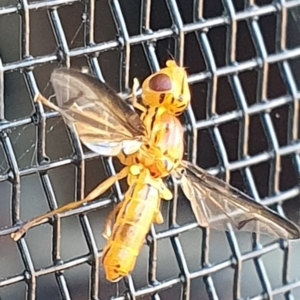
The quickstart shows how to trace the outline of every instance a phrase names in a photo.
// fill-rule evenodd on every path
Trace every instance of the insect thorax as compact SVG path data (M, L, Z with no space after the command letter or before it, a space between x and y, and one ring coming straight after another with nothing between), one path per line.
M146 114L141 116L146 128L147 136L139 151L133 154L128 156L121 154L119 158L123 164L128 165L137 164L141 164L148 168L153 177L164 177L169 175L173 169L177 167L182 158L184 150L183 137L183 131L182 126L178 119L173 115L169 113L163 108L149 108Z

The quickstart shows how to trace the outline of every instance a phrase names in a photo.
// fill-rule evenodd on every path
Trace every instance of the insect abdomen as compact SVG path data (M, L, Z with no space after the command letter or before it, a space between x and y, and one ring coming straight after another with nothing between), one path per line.
M135 265L136 259L143 244L146 236L155 217L159 210L160 199L159 192L156 188L149 184L145 184L144 182L139 182L137 177L137 182L131 186L125 195L125 200L118 213L111 235L105 248L104 248L102 261L105 271L107 279L111 281L117 281L131 272Z

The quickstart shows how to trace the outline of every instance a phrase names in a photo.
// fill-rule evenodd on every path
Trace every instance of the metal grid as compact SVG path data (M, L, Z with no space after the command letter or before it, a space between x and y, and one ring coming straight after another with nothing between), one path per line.
M11 225L37 215L35 208L39 200L32 199L22 204L23 178L37 174L49 205L42 208L39 213L55 208L59 202L55 185L55 176L48 175L53 171L73 164L77 172L70 181L77 182L77 198L82 198L85 188L85 168L90 160L99 161L97 155L84 151L75 132L67 130L74 152L66 158L49 159L46 144L47 137L55 126L47 130L47 123L58 118L57 113L47 112L39 105L33 106L33 98L39 91L39 74L47 73L48 79L52 68L40 69L54 62L64 65L76 65L76 59L85 57L91 71L100 78L114 84L116 73L105 76L103 70L114 63L101 58L101 54L116 51L121 59L118 63L120 90L126 94L140 62L156 72L171 53L179 63L188 67L193 103L185 116L188 158L244 189L257 200L272 206L283 214L282 205L293 199L291 206L295 213L300 191L298 181L300 171L299 150L299 102L297 62L300 56L300 47L296 35L289 37L289 31L294 26L297 34L299 1L206 1L140 1L120 2L116 0L108 1L117 28L115 36L108 39L104 33L111 29L101 22L100 15L108 10L107 1L79 0L28 1L22 0L2 2L0 9L0 22L6 23L6 17L19 15L21 22L21 43L19 51L20 59L4 60L0 68L0 127L3 156L1 183L10 183L10 195L1 199L2 214L10 212L11 219L2 217L0 235L1 250L0 299L100 299L135 299L141 296L156 299L300 299L300 271L292 269L297 262L297 244L284 241L264 241L259 236L239 235L230 232L225 235L198 229L183 203L185 199L175 199L163 212L170 217L163 227L153 227L135 273L119 284L109 284L104 280L99 260L103 243L99 239L100 231L93 224L104 218L113 203L122 197L119 184L105 199L59 216L47 227L49 231L30 236L30 232L44 228L32 229L16 246L8 236L14 229ZM11 99L4 89L13 81L7 79L10 73L22 73L28 88L33 113L10 120L7 116L12 110L7 101ZM33 19L38 12L46 12L50 19L38 24L42 33L46 22L50 22L54 37L49 43L53 42L56 51L33 55L31 42L34 38ZM36 162L22 167L16 148L25 128L32 123L37 130L37 145ZM67 16L74 13L73 7L79 7L84 37L82 45L72 47L74 32L68 33L62 23ZM65 258L62 249L67 234L73 236L72 226L82 231L82 241L87 245L79 255L74 247ZM73 220L64 234L63 221L79 215L80 226ZM103 162L108 175L115 172L113 162L109 159ZM55 149L64 140L55 135ZM52 256L48 263L44 264L43 255ZM28 206L30 212L22 213L22 205ZM273 20L273 26L268 27L268 16ZM13 265L21 262L21 267L16 271ZM12 138L14 129L19 133L17 138ZM251 270L246 269L247 263L254 264ZM6 44L0 44L1 51L5 52ZM143 47L137 55L135 46ZM33 190L34 199L41 195ZM213 30L222 28L223 35ZM275 271L278 281L271 279ZM98 30L101 37L99 42L96 37ZM141 14L129 15L135 10ZM25 104L19 98L17 104ZM265 260L269 255L272 262ZM276 271L271 268L278 264ZM141 74L147 77L148 71Z

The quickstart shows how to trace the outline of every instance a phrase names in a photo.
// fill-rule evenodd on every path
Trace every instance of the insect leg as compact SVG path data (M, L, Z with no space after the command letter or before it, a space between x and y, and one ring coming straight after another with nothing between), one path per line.
M146 112L146 108L137 101L137 91L140 85L138 79L136 78L134 78L133 81L132 94L131 92L129 103L135 108L141 111L142 112Z
M82 200L70 203L47 213L30 220L19 228L17 231L11 234L11 238L15 241L18 241L29 228L36 226L43 223L48 219L59 213L61 213L75 209L90 201L94 200L94 199L102 194L109 188L118 180L125 178L128 174L129 170L129 167L124 167L120 172L104 181L83 199Z
M37 94L34 100L34 102L39 102L48 107L60 113L64 116L65 115L64 111L57 106L53 103L48 100L40 94Z
M159 210L156 215L155 213L153 220L153 223L160 224L162 224L164 221L162 214Z
M119 202L110 213L106 220L104 228L102 235L105 239L109 239L111 235L112 231L112 228L114 224L121 207L123 203L121 201L120 204Z

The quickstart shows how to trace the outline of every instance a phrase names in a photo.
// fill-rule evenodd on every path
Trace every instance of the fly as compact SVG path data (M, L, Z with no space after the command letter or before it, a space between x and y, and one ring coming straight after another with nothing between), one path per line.
M209 174L197 166L183 159L184 149L183 128L177 116L186 110L190 102L190 94L186 72L184 68L177 66L175 62L170 60L163 69L147 78L142 85L142 104L138 103L134 92L131 101L132 106L141 112L141 117L110 88L93 77L68 69L59 69L53 72L51 79L57 99L58 107L39 95L36 100L62 114L66 124L75 126L82 142L93 151L106 156L117 156L124 167L120 172L104 181L82 200L71 203L29 221L13 234L12 238L16 241L31 227L39 224L59 213L74 209L98 197L117 181L126 177L129 187L124 200L116 206L107 219L103 235L107 238L107 244L103 251L102 260L107 279L115 282L132 272L138 255L152 223L162 223L163 219L159 209L161 199L172 200L172 194L163 181L165 177L172 175L181 179L181 187L185 195L189 199L199 226L227 230L230 223L235 230L256 231L258 223L261 231L281 238L296 239L300 238L300 231L295 224L255 201L250 197L221 180ZM135 79L133 91L139 85Z

